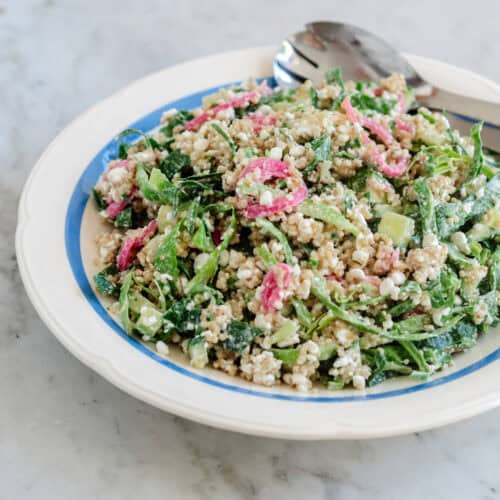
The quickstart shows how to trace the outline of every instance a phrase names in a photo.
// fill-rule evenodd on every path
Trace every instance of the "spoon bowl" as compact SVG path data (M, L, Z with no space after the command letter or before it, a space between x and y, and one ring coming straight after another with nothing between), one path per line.
M496 128L500 127L500 104L455 94L439 88L424 80L402 55L381 38L364 29L344 23L324 21L307 23L305 30L292 34L283 41L274 61L274 76L281 87L296 87L308 79L317 84L323 80L326 71L335 67L340 67L346 80L361 80L376 81L395 73L403 75L408 83L414 90L418 105L424 105L434 109L449 111L487 122L488 126ZM498 149L500 140L496 139L494 144L487 145Z

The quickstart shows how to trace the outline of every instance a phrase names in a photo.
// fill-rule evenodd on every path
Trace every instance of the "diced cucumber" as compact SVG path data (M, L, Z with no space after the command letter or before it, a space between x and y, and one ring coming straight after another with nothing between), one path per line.
M345 384L341 379L333 379L335 380L328 381L327 387L329 391L330 390L334 391L343 389Z
M297 362L300 352L298 348L289 348L287 349L273 349L271 350L275 358L282 361L283 365L287 367L291 367Z
M319 361L324 361L329 359L334 356L337 350L336 347L333 342L329 342L325 341L319 343L319 351L320 349L319 357Z
M476 223L467 233L468 240L472 242L477 242L485 240L497 235L500 231L500 211L498 208L494 207L487 212L480 222Z
M283 323L278 330L269 337L271 345L279 344L291 338L296 335L299 327L298 323L295 321L287 319Z
M408 217L392 212L385 212L382 217L377 230L391 239L396 246L406 246L414 234L414 221Z
M133 291L130 295L129 300L129 304L130 310L137 314L140 314L143 307L147 307L151 308L156 309L153 303L151 302L137 291Z
M379 217L383 217L384 214L388 212L392 212L392 207L389 205L381 203L376 203L378 204L374 205L373 210L376 216Z
M208 363L208 356L206 340L202 335L197 335L189 341L188 347L188 351L191 361L191 365L196 368L204 368Z
M165 183L169 183L169 182L166 176L157 168L153 168L151 172L149 180L150 186L154 189L158 191L161 190Z
M156 334L163 324L163 317L162 313L155 308L146 305L141 308L139 317L135 325L136 329L145 336L152 337Z

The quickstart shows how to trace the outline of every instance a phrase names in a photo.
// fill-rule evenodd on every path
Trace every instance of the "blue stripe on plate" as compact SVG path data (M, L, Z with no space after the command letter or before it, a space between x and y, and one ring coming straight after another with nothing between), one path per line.
M82 217L92 188L108 162L116 157L117 145L116 140L110 140L94 158L87 167L80 178L71 197L66 216L65 227L65 240L67 256L75 278L84 296L94 310L111 329L132 346L157 362L176 372L203 383L222 389L258 397L296 402L333 403L375 400L414 393L457 380L474 372L500 358L500 348L485 357L460 370L425 383L416 384L406 388L370 394L338 396L312 396L288 395L245 388L211 379L200 372L194 372L176 364L159 356L139 342L136 338L129 336L112 318L97 298L85 274L81 252L80 240ZM128 127L148 131L158 126L162 113L168 109L192 109L200 106L203 97L216 91L219 86L187 96L165 105L133 123ZM270 86L276 86L273 78L266 78ZM133 142L134 136L129 136L123 142Z

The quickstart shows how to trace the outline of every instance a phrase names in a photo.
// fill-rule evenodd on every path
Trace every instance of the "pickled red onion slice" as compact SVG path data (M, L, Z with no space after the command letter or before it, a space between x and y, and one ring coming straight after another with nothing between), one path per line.
M288 264L280 263L273 266L268 272L264 278L262 285L261 300L265 313L275 312L277 303L283 299L283 292L288 286L291 280L292 274L292 269Z
M157 220L153 220L143 229L142 233L135 237L127 238L123 244L117 259L117 266L120 272L129 268L137 252L145 243L157 230Z
M286 195L275 197L270 205L263 205L255 201L248 201L247 205L243 210L245 215L250 218L255 218L261 216L269 216L293 207L301 203L307 197L308 189L301 178L299 188ZM289 164L280 160L269 158L257 158L249 163L243 170L240 175L240 180L256 171L255 181L262 183L272 178L287 178L291 176L289 169Z
M204 111L199 115L187 122L183 127L187 130L196 130L205 122L213 118L221 111L230 108L239 108L243 107L247 104L261 95L269 94L270 90L265 80L256 90L240 95L230 100L217 105Z

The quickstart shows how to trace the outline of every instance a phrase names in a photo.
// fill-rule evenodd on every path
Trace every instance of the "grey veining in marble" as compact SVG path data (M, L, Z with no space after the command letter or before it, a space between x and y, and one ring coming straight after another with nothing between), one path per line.
M13 244L17 200L24 180L38 155L61 128L85 108L134 79L170 64L221 50L276 42L311 18L334 17L360 24L381 34L402 50L430 56L467 67L500 82L499 2L439 1L441 14L435 12L436 1L423 0L417 2L309 0L305 2L261 0L246 1L100 0L0 0L0 437L0 500L114 499L288 499L414 500L451 498L464 500L500 498L500 410L442 429L398 438L370 441L307 443L266 440L215 430L168 415L130 398L100 378L67 353L42 324L25 296L16 268Z

